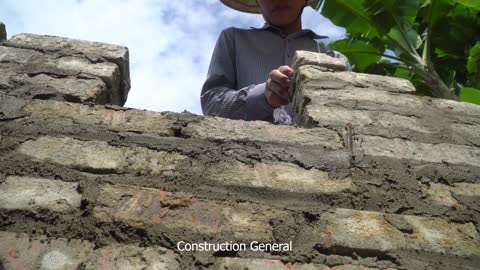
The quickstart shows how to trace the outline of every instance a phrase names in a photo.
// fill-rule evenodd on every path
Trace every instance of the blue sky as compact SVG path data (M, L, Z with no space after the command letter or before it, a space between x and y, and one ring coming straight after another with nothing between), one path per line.
M46 34L123 45L129 47L132 86L125 106L156 111L171 111L180 112L185 110L202 115L199 97L201 88L205 79L215 43L222 29L232 26L241 28L258 27L263 26L263 19L261 15L241 13L230 9L216 0L41 0L0 0L0 20L6 24L9 38L18 33ZM309 28L321 35L329 36L332 40L342 38L345 33L344 29L335 26L311 8L306 8L302 16L303 28Z

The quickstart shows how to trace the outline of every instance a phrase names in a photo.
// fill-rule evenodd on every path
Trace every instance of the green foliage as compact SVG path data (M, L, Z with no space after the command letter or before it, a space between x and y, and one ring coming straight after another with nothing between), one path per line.
M467 62L467 69L469 85L471 85L477 88L480 88L480 42L477 42L476 45L471 48L469 56Z
M477 103L480 95L480 0L322 0L322 14L335 24L346 28L348 34L346 39L336 41L329 44L330 47L345 54L350 59L355 71L379 74L404 78L411 80L417 88L419 94L426 94L438 97Z
M463 101L472 103L480 105L480 91L477 89L467 87L463 87L461 93L460 100Z
M376 63L381 59L384 49L378 48L372 44L361 41L349 40L339 40L332 43L331 42L329 46L341 52L349 58L355 64L358 69L364 70L370 65Z

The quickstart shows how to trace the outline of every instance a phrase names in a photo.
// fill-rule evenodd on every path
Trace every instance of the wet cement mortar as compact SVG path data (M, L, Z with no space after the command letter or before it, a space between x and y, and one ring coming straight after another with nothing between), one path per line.
M187 114L175 114L174 137L162 137L144 133L123 132L73 123L57 124L45 124L39 119L32 119L22 109L25 102L15 99L13 106L3 106L0 118L0 184L10 175L39 177L79 183L79 191L82 195L81 209L73 212L59 214L44 210L34 211L0 210L0 231L23 232L33 236L42 235L52 238L84 239L93 242L97 248L113 243L129 243L141 246L159 245L173 250L179 254L182 268L212 269L216 257L274 258L293 263L317 263L332 266L346 264L359 264L368 267L410 269L419 268L426 265L436 269L451 269L452 264L458 259L458 266L465 263L462 259L431 254L402 251L384 252L365 250L351 250L339 247L327 248L316 242L312 232L324 212L340 208L376 211L396 214L438 217L456 223L472 222L479 231L479 202L463 197L457 197L463 206L455 209L433 205L425 200L420 187L432 183L452 184L456 182L476 182L480 171L475 167L420 163L404 160L363 156L357 153L353 158L352 164L348 164L348 152L341 150L329 150L298 145L282 145L273 143L241 142L217 140L211 141L188 137L182 131L190 122L201 121L202 117ZM248 203L253 209L265 206L286 211L291 215L281 219L270 220L275 240L279 242L295 239L295 251L283 253L255 253L251 252L229 253L185 253L176 251L176 242L181 240L196 242L205 241L212 242L233 239L228 233L208 235L185 229L171 229L160 226L136 227L120 222L103 223L95 219L92 213L101 184L121 184L154 188L176 192L188 192L199 198L203 198L234 206L239 203ZM56 137L66 136L81 140L92 140L107 141L111 146L126 147L138 146L186 155L195 162L187 161L178 167L174 176L151 175L144 171L93 172L82 168L71 168L46 161L38 162L14 151L19 144L45 135ZM332 179L350 176L354 181L357 190L328 195L311 195L273 190L218 186L209 181L213 176L206 173L205 168L223 161L238 161L250 165L264 161L293 163L307 169L314 168L328 171Z

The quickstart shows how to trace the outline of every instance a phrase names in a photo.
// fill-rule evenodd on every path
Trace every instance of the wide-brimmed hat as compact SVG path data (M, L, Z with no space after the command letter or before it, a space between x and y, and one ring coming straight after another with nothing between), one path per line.
M260 8L257 5L256 0L220 0L222 3L229 7L242 12L252 13L256 13L260 14L261 12ZM316 8L320 1L321 0L308 0L308 5L312 7L312 8Z

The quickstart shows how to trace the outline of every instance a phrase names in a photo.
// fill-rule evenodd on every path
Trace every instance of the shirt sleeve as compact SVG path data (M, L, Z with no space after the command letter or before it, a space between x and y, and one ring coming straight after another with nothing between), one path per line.
M211 116L218 116L232 119L273 121L273 111L275 109L268 104L264 95L265 87L265 83L257 85L253 84L240 89L236 89L236 74L234 36L234 28L228 28L222 31L216 43L212 56L206 80L201 91L201 103L203 114Z

